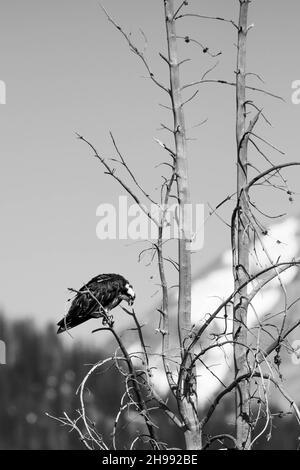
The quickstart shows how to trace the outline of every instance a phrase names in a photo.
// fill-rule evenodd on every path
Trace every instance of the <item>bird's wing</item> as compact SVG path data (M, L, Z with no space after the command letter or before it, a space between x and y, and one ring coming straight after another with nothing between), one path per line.
M101 312L101 308L110 310L116 307L122 300L122 291L127 281L122 276L115 274L102 274L93 278L78 291L72 302L69 310L67 314L58 324L59 328L58 332L60 333L66 329L72 328L90 319L91 318L100 316Z
M110 274L102 274L93 278L80 289L72 303L68 315L79 315L83 317L91 317L97 310L98 312L101 305L104 308L110 307L120 295L122 284L122 280L121 276Z

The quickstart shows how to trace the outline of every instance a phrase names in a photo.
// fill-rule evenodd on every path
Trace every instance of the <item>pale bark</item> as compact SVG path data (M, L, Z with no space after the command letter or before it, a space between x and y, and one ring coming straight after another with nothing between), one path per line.
M179 278L178 319L178 332L181 351L183 357L188 345L185 340L191 330L191 225L189 209L190 201L185 123L183 109L183 103L181 91L175 20L175 11L174 0L164 0L165 14L168 48L168 59L170 74L170 93L174 122L174 133L176 160L176 171L177 193L180 211L180 232L178 244ZM201 439L199 421L197 413L197 401L195 368L189 369L191 362L191 350L188 354L185 370L182 375L182 379L177 394L181 416L185 424L185 437L187 449L201 449Z
M247 320L248 300L247 285L240 290L240 286L249 278L249 258L250 236L247 218L247 202L245 189L248 181L247 162L248 158L247 154L246 117L246 54L247 28L249 0L240 0L240 8L238 30L237 57L236 84L236 132L237 154L237 208L234 214L232 228L233 270L236 294L234 300L234 322L233 329L235 378L248 373L249 369L247 361L247 347L248 341ZM249 385L248 379L239 382L235 390L236 404L236 437L238 448L247 449L251 441L250 410Z

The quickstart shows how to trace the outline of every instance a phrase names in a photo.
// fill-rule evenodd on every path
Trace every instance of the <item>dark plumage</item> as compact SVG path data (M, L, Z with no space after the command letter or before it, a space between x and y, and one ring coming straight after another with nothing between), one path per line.
M123 276L116 274L100 274L92 279L79 290L76 295L66 316L59 321L57 325L59 326L57 333L61 333L78 325L92 318L97 318L102 317L107 322L109 318L108 313L114 308L119 305L122 300L126 300L131 306L135 299L135 294L131 285Z

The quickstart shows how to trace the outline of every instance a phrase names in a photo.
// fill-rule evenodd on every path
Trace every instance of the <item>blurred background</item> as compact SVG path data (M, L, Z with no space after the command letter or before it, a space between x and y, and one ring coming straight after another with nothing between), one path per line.
M115 271L128 277L137 292L136 309L141 320L147 324L145 335L154 349L158 349L159 337L154 333L158 323L159 281L156 266L147 259L138 260L138 253L148 245L130 240L99 240L96 234L98 206L103 203L118 205L118 197L125 194L102 171L85 146L74 137L76 131L91 140L103 155L115 156L108 135L112 131L130 167L154 198L158 198L161 181L163 152L153 139L158 138L167 142L168 137L159 129L161 121L168 125L171 118L159 105L169 103L145 76L144 69L109 23L94 0L0 0L0 79L6 83L6 105L0 105L0 153L1 157L0 196L1 225L0 238L1 261L0 270L0 339L6 343L6 364L0 364L0 449L68 449L83 448L77 436L46 415L61 416L64 410L74 416L79 405L75 391L90 366L116 348L107 335L90 335L97 322L76 328L73 334L56 336L56 323L65 313L69 287L77 289L96 274ZM209 217L210 210L235 190L234 88L211 85L200 88L196 99L187 109L192 200L205 205L204 247L193 255L193 315L196 322L216 305L217 297L226 295L232 287L229 258L230 232L218 217ZM263 87L283 97L285 102L249 92L249 98L265 111L273 126L261 122L257 131L285 152L285 157L272 150L268 156L275 162L299 159L300 137L299 133L300 107L292 103L292 82L300 78L298 55L300 3L294 0L287 5L279 0L265 0L251 3L250 20L255 25L249 37L248 68L254 74L259 73L265 83L251 75L248 82L255 86ZM198 79L210 68L217 65L211 74L212 79L234 80L236 32L228 23L190 20L179 24L179 35L192 37L208 47L216 58L202 52L201 48L183 41L180 47L180 56L194 59L183 70L183 83ZM147 39L147 56L161 80L167 80L166 66L157 54L166 50L161 0L111 0L104 3L114 18L119 21L141 47L145 46L141 28ZM299 174L292 170L284 172L294 194L276 193L270 190L257 192L256 200L267 212L288 214L275 227L269 246L274 258L299 256ZM88 398L90 412L108 440L123 388L119 375L114 369L93 377ZM256 445L261 448L293 449L297 447L299 432L287 406L276 393L272 393L272 407L277 416L273 422L273 439L261 439ZM236 19L238 3L234 0L202 0L200 9L198 0L189 0L189 10L203 14ZM256 307L261 318L283 307L278 285L273 284L257 301ZM282 360L287 389L295 400L299 400L300 367L287 354ZM213 423L214 431L232 429L232 395L221 406ZM203 370L199 373L207 385L201 396L201 406L205 408L218 389L218 385ZM164 427L158 420L164 439L178 446L184 445L170 422ZM292 302L299 292L299 275L294 271L285 279ZM135 435L139 425L131 416L118 437L121 449L129 433ZM126 333L131 324L129 318L119 309L115 313L119 330ZM230 374L230 365L219 357L210 359L217 362L220 374ZM157 383L165 394L164 384L159 373L161 365L157 364ZM222 211L222 218L229 221L232 202ZM296 306L287 320L292 321L300 314ZM265 163L253 154L253 163L263 168ZM170 284L175 283L176 275L170 266ZM291 341L300 339L300 332L294 331ZM128 334L128 343L135 347L135 340ZM282 241L282 252L278 253L278 239ZM197 127L205 119L205 125Z

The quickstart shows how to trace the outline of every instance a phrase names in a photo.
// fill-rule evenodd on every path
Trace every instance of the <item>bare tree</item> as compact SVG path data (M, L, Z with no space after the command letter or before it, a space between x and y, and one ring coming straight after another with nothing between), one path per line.
M156 449L167 449L169 445L161 441L153 413L160 412L175 424L184 437L186 448L201 450L210 447L213 443L242 450L251 449L259 437L266 432L270 422L269 387L271 383L283 395L300 424L300 413L296 404L284 390L279 369L281 347L293 351L287 341L288 336L300 323L300 319L290 326L287 321L288 312L298 299L289 304L282 276L288 269L299 266L300 260L292 259L287 261L273 260L262 239L268 236L268 230L259 217L267 217L252 200L251 192L261 185L292 194L281 171L300 164L296 162L274 164L261 148L260 143L277 152L277 148L253 131L260 120L270 124L262 109L246 96L248 92L264 94L270 98L281 99L275 93L247 84L247 78L252 75L259 79L258 75L247 71L246 62L247 36L252 27L248 25L249 0L238 0L239 12L238 23L230 19L186 12L187 1L163 0L166 31L167 55L159 54L167 66L169 85L164 85L152 70L145 53L135 45L130 35L103 9L108 19L126 41L130 49L142 63L150 79L169 99L169 106L163 106L170 111L173 119L172 128L162 125L172 135L173 145L168 144L156 139L171 160L164 162L170 170L161 187L161 200L157 201L145 191L128 165L114 137L110 134L116 157L111 159L99 154L94 145L80 134L79 139L87 144L107 174L125 189L146 216L157 228L157 240L145 250L150 252L152 261L156 259L160 278L162 303L159 308L160 320L158 330L161 336L161 357L171 396L176 400L176 410L159 395L153 382L151 366L151 354L145 341L143 329L134 310L123 309L132 319L140 347L140 352L130 353L112 322L107 321L107 326L94 331L110 332L118 348L115 354L93 366L79 388L81 407L77 419L64 415L59 421L77 431L87 448L117 449L117 429L123 412L133 410L142 418L145 430L127 444L131 450L139 444ZM191 320L191 250L192 236L190 212L190 191L184 106L195 97L198 91L187 98L183 98L183 90L209 83L235 87L236 103L237 188L234 194L225 198L211 213L217 213L224 204L236 197L231 219L232 266L234 282L234 291L226 298L195 327ZM201 80L181 85L180 66L187 61L179 59L178 41L196 42L206 54L210 50L196 40L187 36L183 38L177 35L176 24L178 20L192 17L207 21L222 22L234 27L237 32L237 64L235 81L207 78L216 66L209 67ZM117 368L124 380L124 392L112 431L112 444L106 443L88 416L84 399L87 383L93 373L110 363ZM215 349L222 351L229 345L233 351L234 375L224 383L218 376L221 389L207 409L200 411L197 396L197 368L199 364L215 375L207 357ZM249 308L253 308L253 300L274 279L280 284L284 300L284 310L273 315L282 319L279 327L263 319L250 326L248 316ZM205 431L218 406L231 392L235 393L236 434L208 435ZM179 229L176 260L167 256L164 231L168 223L168 204L174 196L179 206ZM178 271L177 338L170 338L170 288L166 271L167 261ZM255 167L247 156L250 143L268 166L262 169ZM149 207L144 205L145 200L159 209L159 215L155 217ZM178 356L171 353L170 340L177 345ZM261 335L270 339L266 348L262 346ZM258 257L259 247L267 261L267 265ZM255 259L260 269L253 269L250 259ZM265 423L261 431L257 431L259 422L264 419ZM270 325L276 329L276 335L270 332ZM223 325L223 329L217 328L217 321ZM273 364L269 358L275 353ZM125 176L120 173L120 168L125 171ZM99 313L103 310L99 303Z

